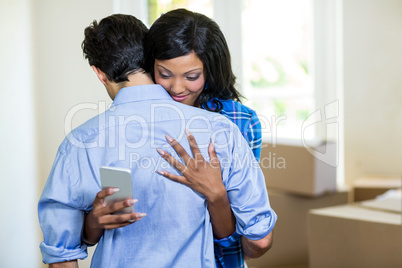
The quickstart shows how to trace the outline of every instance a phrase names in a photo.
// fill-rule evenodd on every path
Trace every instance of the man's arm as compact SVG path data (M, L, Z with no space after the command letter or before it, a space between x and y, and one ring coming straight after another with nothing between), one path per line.
M257 258L261 256L265 253L272 247L273 241L273 231L271 231L267 236L259 240L252 240L247 238L243 236L241 237L242 247L246 258Z
M236 232L243 237L241 238L244 254L249 258L257 258L264 254L272 245L272 231L277 219L277 215L271 207L269 201L264 175L257 161L245 140L240 138L241 133L235 128L232 129L233 137L231 140L230 149L233 156L231 164L227 169L223 169L223 177L226 187L233 212L236 218ZM216 136L216 139L220 137Z
M58 152L50 174L38 203L38 213L39 221L43 234L43 240L40 244L40 248L43 262L48 263L61 263L72 258L77 259L83 259L88 256L86 247L82 242L82 232L85 213L82 209L88 205L81 202L86 198L81 198L84 194L84 187L80 187L74 170L66 167L84 166L79 160L79 152L61 145ZM74 160L78 162L71 162Z
M55 263L49 264L49 268L79 268L77 260L74 260L70 261L58 263Z

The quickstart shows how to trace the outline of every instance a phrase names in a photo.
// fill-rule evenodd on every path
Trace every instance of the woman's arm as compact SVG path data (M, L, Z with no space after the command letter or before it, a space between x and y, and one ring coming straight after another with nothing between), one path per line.
M175 140L167 135L166 138L169 143L181 157L185 163L185 166L165 151L158 149L159 154L173 166L183 174L183 176L175 175L165 171L157 171L162 175L172 180L186 185L206 197L208 204L208 209L210 214L214 235L218 240L229 236L235 232L235 218L231 209L225 186L222 181L220 164L214 148L213 142L210 143L208 150L210 162L205 161L201 154L197 144L193 135L186 130L187 137L193 154L193 158L191 158L180 144Z

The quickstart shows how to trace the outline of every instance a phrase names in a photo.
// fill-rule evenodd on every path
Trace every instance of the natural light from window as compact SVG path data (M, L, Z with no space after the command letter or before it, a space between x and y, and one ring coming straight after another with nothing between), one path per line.
M212 0L148 0L148 20L149 26L162 14L173 9L181 8L185 8L192 11L201 13L213 19L213 9Z
M263 126L263 138L275 136L281 138L301 139L302 131L302 124L314 110L314 99L313 80L311 75L312 27L312 5L311 0L245 0L242 13L243 37L242 49L243 57L243 91L248 100L244 103L257 111ZM304 134L304 138L314 138L314 127L309 127Z

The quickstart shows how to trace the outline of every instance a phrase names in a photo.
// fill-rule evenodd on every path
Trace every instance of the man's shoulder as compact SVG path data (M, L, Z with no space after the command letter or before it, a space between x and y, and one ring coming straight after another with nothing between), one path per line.
M100 131L105 128L104 121L106 121L101 119L106 113L102 113L89 119L80 125L69 131L67 124L65 127L66 135L62 143L60 144L59 149L61 151L65 151L70 150L74 148L86 148L93 141L95 136L98 136Z

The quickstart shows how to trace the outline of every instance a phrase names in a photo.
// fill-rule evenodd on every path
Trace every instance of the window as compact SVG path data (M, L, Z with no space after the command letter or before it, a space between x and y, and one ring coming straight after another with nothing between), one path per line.
M335 32L334 15L334 1L314 0L140 0L136 1L122 0L115 0L116 11L130 13L141 19L149 25L163 13L169 10L182 7L204 14L214 19L220 26L224 33L231 51L233 69L243 94L246 98L243 103L256 111L262 121L263 131L263 136L266 140L274 135L279 138L306 139L318 138L325 138L323 127L318 124L312 124L303 129L303 124L309 116L333 99L336 85L334 67L336 62L330 57L335 57L332 41Z
M162 14L170 10L180 8L186 8L186 9L201 13L209 17L213 18L213 9L212 0L195 0L197 1L191 0L148 0L148 25L150 25Z
M244 103L257 111L263 126L263 135L275 135L279 137L301 139L302 124L314 110L314 98L313 81L311 73L312 63L311 59L312 43L312 26L310 22L312 17L312 7L311 0L245 0L242 12L242 28L243 36L242 40L243 68L243 91L248 100ZM304 134L304 138L314 138L314 127L309 127Z

